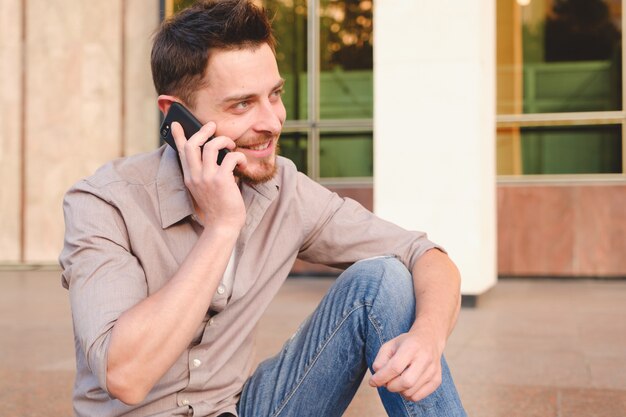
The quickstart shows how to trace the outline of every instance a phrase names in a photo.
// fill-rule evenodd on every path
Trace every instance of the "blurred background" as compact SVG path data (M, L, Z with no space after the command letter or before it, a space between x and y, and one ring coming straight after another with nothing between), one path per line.
M485 281L478 285L464 284L465 294L479 294L494 284L498 276L626 277L626 189L623 96L623 0L486 0L466 5L430 0L409 6L400 1L344 0L265 0L279 41L277 56L281 72L287 81L284 101L289 116L282 139L282 152L304 172L325 185L406 226L428 230L457 252L481 253L480 267L460 258L470 280ZM4 268L54 266L63 241L62 196L69 186L108 160L160 147L157 131L160 119L149 69L150 36L163 18L193 2L181 0L136 0L103 2L0 0L0 173L1 179L0 264ZM423 182L439 179L439 189L421 187ZM295 272L317 271L314 266L297 264ZM415 224L405 219L420 215L426 220ZM454 222L452 230L437 224ZM466 212L459 218L459 204ZM464 232L468 238L455 243Z
M626 167L623 45L623 0L336 0L265 0L278 38L277 60L286 84L284 99L288 114L281 149L306 174L342 195L354 198L381 216L411 229L424 230L447 249L463 274L463 304L458 324L445 350L468 414L481 417L588 416L620 417L626 414ZM0 0L0 391L0 416L70 416L74 368L72 329L67 293L60 285L57 257L63 244L62 197L68 188L109 160L158 148L160 119L149 67L151 36L161 20L193 2L175 0ZM288 280L260 323L257 361L275 353L324 295L336 271L298 262L292 271L303 278ZM345 415L367 417L384 415L376 393L364 385Z

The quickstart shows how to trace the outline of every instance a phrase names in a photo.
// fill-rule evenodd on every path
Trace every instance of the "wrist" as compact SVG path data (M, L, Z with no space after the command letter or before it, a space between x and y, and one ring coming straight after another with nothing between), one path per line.
M425 337L431 340L440 352L442 354L447 343L447 332L443 325L438 325L432 321L425 318L418 317L412 326L408 333L412 334L421 339Z
M232 240L235 241L238 237L242 227L236 224L225 223L221 223L216 225L208 224L204 225L204 230L202 235L210 239L217 239L221 241L228 241Z

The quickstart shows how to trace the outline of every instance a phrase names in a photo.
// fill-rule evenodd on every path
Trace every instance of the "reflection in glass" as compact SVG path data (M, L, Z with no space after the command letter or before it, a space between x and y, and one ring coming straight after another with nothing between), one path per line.
M580 174L603 173L622 173L622 156L621 125L597 125L595 126L563 126L498 128L497 141L498 150L497 171L498 175L537 174Z
M264 0L262 3L267 10L272 20L274 34L277 40L277 46L276 57L281 75L286 81L283 98L289 120L307 120L307 6L306 0Z
M322 0L320 7L321 18L320 23L320 118L325 119L352 119L373 118L373 80L372 76L373 60L373 0Z
M372 133L325 133L321 135L320 146L320 176L328 178L331 177L371 177L373 174L373 140Z
M507 114L621 110L621 0L533 0L526 6L520 7L517 2L506 0L497 0L497 11L498 113Z
M289 133L282 133L279 141L280 149L280 155L281 155L293 161L300 172L307 173L308 166L307 163L307 141L308 137L307 133L301 132L291 132Z

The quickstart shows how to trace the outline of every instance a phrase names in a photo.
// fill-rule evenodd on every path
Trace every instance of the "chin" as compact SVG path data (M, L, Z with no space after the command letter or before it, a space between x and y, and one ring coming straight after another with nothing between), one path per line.
M252 185L264 183L270 180L275 177L277 170L277 165L274 156L271 161L261 161L258 165L253 167L253 170L247 169L245 171L241 171L235 170L235 175L239 178L244 182Z

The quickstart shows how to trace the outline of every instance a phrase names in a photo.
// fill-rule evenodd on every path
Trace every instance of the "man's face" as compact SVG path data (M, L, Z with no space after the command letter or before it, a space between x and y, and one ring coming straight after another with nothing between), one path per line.
M275 57L270 47L266 43L259 46L233 50L211 50L205 80L207 85L198 91L193 112L202 123L213 121L217 124L216 136L226 136L232 139L237 145L236 151L244 153L248 161L245 170L235 170L236 174L245 181L252 183L259 183L272 179L276 170L275 159L278 148L278 141L282 126L286 118L286 111L281 98L284 81L279 74Z

